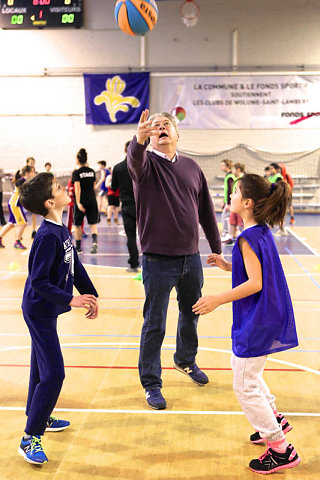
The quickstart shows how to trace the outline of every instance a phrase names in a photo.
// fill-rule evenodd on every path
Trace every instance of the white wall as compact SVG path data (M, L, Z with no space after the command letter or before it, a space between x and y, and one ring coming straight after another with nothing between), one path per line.
M81 146L86 148L92 165L103 158L111 165L123 158L123 144L134 134L135 126L94 127L84 124L84 92L81 72L119 71L126 67L137 68L140 64L140 39L131 37L119 31L114 22L114 0L85 0L86 9L84 27L79 30L45 30L27 31L0 30L0 166L7 169L18 169L24 162L26 157L32 155L37 159L37 169L40 170L45 161L51 161L55 170L73 169L75 154ZM178 11L183 0L158 1L159 17L157 26L147 37L146 64L154 70L161 67L185 69L192 68L230 67L232 60L232 31L237 28L239 37L239 66L248 71L253 70L255 66L282 68L292 71L294 65L320 66L320 6L317 0L197 0L201 7L198 26L190 29L183 26ZM290 130L231 130L181 131L180 148L202 152L217 151L242 143L273 151L299 151L319 147L319 129L294 131ZM162 110L157 103L157 78L153 76L151 86L151 110Z

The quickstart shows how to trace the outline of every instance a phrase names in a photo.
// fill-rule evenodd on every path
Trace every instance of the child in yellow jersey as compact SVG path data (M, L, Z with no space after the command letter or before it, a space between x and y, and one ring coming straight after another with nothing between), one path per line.
M21 171L17 173L14 181L15 185L15 188L8 202L9 214L9 220L7 224L1 229L0 234L0 249L5 247L2 242L2 238L13 228L17 226L16 236L16 240L14 244L14 248L19 249L27 249L21 242L23 232L27 225L27 221L25 212L22 206L19 201L19 187L27 180L31 178L35 175L35 168L27 165Z

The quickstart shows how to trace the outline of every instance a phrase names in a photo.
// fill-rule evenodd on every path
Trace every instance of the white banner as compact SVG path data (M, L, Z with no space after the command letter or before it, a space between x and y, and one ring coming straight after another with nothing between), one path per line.
M163 111L173 112L181 128L204 129L238 129L299 128L320 128L320 76L307 75L303 76L259 76L255 75L241 76L202 76L168 77L160 78L160 90L162 99Z

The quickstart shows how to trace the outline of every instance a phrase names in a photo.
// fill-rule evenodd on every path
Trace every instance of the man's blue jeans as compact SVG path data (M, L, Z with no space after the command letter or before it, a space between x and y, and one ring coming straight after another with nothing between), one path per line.
M176 342L176 351L174 355L174 362L181 367L189 366L195 363L195 357L197 353L198 343L197 329L198 317L192 311L192 306L201 296L201 290L203 283L203 272L199 254L174 257L148 253L143 255L143 281L145 290L144 319L141 336L140 346L139 369L141 384L146 389L162 388L160 354L166 328L166 319L170 293L173 287L176 287L179 313Z

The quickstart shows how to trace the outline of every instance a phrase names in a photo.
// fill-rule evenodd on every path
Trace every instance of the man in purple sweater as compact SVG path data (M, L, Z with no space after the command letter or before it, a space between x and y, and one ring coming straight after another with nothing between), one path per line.
M191 159L176 153L176 147L179 136L174 116L166 112L153 115L148 119L149 113L146 109L141 115L136 135L130 143L127 154L128 167L133 183L136 202L138 226L143 257L143 281L145 290L144 321L141 335L139 365L140 380L146 392L147 403L154 409L166 409L166 402L161 393L162 386L160 352L165 333L167 311L170 293L173 287L176 287L179 310L174 366L177 370L189 376L191 380L200 385L208 384L208 378L198 367L195 362L198 344L197 329L198 316L192 312L192 306L201 296L201 290L203 283L203 274L199 251L199 222L202 227L212 251L221 254L221 243L213 205L204 175L197 163ZM146 151L150 139L151 151Z

